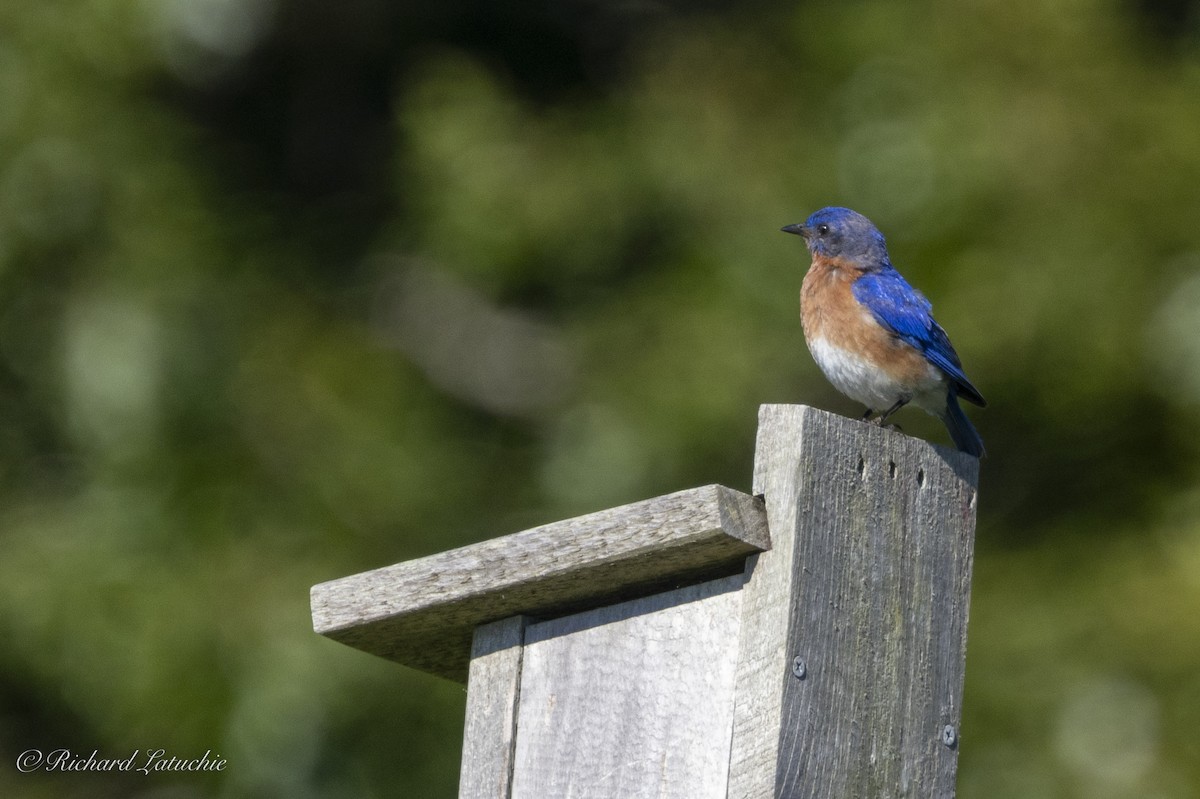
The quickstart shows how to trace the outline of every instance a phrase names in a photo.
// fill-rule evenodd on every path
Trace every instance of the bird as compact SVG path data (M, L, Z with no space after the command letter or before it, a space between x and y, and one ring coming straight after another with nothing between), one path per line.
M804 222L785 226L781 231L803 237L812 259L800 291L801 320L807 346L824 375L840 392L868 408L862 418L883 426L895 412L910 403L941 419L958 449L979 458L986 454L981 437L961 408L959 398L984 408L988 402L966 376L960 360L945 331L932 316L932 303L904 279L891 262L882 233L866 216L845 207L827 207L813 213Z

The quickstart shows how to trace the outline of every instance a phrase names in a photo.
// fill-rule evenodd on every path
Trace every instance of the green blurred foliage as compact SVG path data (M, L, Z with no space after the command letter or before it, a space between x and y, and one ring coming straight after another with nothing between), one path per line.
M299 0L7 0L0 8L0 672L0 795L26 797L454 796L463 706L463 690L315 637L306 597L311 584L611 505L712 481L747 488L757 404L794 401L857 414L817 373L800 337L796 297L806 258L777 228L827 204L852 205L881 225L899 268L929 296L991 407L973 414L989 446L983 472L960 778L962 797L1200 797L1200 438L1193 423L1200 399L1200 54L1194 3L1065 2L628 5L471 3L415 10L372 0L320 5ZM62 747L116 758L141 747L192 758L212 749L230 762L220 775L20 774L17 754ZM905 431L944 443L938 422L905 411Z

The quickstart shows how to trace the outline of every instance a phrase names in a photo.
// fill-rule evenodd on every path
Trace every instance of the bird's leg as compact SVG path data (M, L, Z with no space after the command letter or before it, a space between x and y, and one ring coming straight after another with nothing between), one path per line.
M874 422L881 427L883 427L889 417L909 402L909 398L902 397L887 410L880 415Z
M874 414L874 410L868 406L865 411L865 412L861 418L861 421L868 421L873 414Z

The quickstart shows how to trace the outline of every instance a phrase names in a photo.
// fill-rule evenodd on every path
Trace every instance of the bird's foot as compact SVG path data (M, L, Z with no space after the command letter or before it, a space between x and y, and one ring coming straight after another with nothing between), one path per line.
M896 412L907 404L910 400L906 397L901 397L897 402L879 416L876 422L883 429L899 428L893 425L886 425L887 420Z
M873 418L872 417L876 412L872 409L868 408L861 418L861 421L874 425L882 429L891 430L902 431L902 428L897 424L887 422L888 418L897 410L904 405L908 401L904 400L891 407L888 411L881 413Z

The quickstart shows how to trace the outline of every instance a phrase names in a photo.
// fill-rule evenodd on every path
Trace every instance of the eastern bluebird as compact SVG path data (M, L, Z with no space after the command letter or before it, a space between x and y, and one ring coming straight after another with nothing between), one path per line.
M977 457L984 455L983 441L958 404L958 396L983 408L987 402L966 376L948 336L931 314L932 304L908 284L891 263L882 234L865 216L846 208L827 207L811 215L804 223L785 226L782 231L803 236L813 261L803 281L800 300L802 324L808 347L823 373L840 392L868 407L864 419L879 411L876 422L881 425L896 411L910 402L942 420L959 449Z

